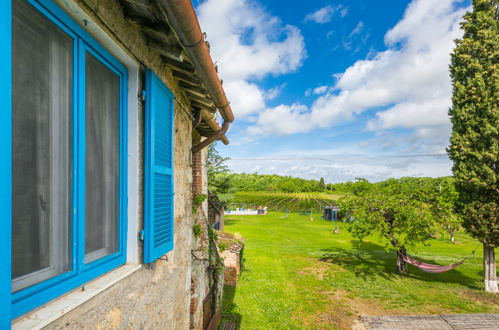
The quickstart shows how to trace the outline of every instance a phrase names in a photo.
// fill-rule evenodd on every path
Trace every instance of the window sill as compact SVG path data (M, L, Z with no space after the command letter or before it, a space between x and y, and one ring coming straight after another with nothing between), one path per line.
M124 265L85 284L83 292L81 289L73 291L49 303L37 310L27 316L21 316L12 323L12 330L36 329L40 329L49 325L56 320L114 285L123 279L129 276L142 267L141 265Z

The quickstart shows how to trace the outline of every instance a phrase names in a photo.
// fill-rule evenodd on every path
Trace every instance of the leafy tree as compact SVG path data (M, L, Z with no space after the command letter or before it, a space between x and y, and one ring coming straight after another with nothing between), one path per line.
M221 156L216 149L215 143L209 145L208 149L207 164L208 186L208 190L215 194L227 192L230 188L230 178L226 175L229 171L226 161L230 159Z
M452 177L445 177L433 180L432 183L433 184L431 198L430 202L433 214L438 214L439 224L442 229L450 236L450 241L454 243L454 234L461 228L462 220L461 216L454 211L458 208L458 198L459 196L455 188L454 181Z
M230 182L230 191L261 191L284 192L316 192L324 190L320 187L320 182L316 180L309 180L287 176L271 175L263 175L255 173L247 174L249 173L232 173L228 174L223 174L224 178ZM214 176L218 179L221 174L217 174Z
M462 206L461 210L464 220L463 225L469 233L483 243L484 257L484 282L486 291L498 292L494 248L499 246L499 168L498 164L499 154L499 73L498 69L499 57L499 0L473 0L473 11L466 14L462 27L464 34L463 38L456 41L456 47L451 57L450 71L453 85L452 107L449 111L453 128L448 153L453 162L453 171L456 181L456 186Z
M372 234L376 233L396 250L397 264L397 269L402 275L407 273L407 265L403 258L406 254L406 249L419 244L427 244L438 229L443 213L434 213L431 205L428 201L428 186L425 180L413 178L404 178L400 180L390 179L377 184L372 184L362 181L363 189L356 195L350 195L340 200L340 206L343 211L354 215L355 220L348 229L355 238L362 239Z
M291 181L287 181L283 183L280 186L281 191L286 192L293 193L298 191L298 189L295 184Z
M213 143L208 146L207 167L208 173L208 177L210 177L216 174L221 173L225 173L229 172L228 166L226 165L226 161L230 159L231 158L223 157L221 156L216 149L215 144L216 143Z
M363 178L358 178L354 179L356 180L350 187L351 192L355 195L359 195L370 188L370 184L369 181Z

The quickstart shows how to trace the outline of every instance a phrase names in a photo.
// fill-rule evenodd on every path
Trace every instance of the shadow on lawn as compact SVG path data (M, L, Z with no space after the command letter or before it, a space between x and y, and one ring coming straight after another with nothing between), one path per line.
M384 250L383 246L368 242L352 241L353 247L348 249L344 249L336 247L320 250L324 254L318 259L323 262L327 262L338 265L365 280L381 277L388 280L401 276L396 269L396 256L394 251L388 252ZM428 282L455 283L474 289L480 289L476 279L463 274L457 269L445 273L435 274L426 273L410 265L408 277L422 281ZM427 263L438 264L435 260L422 258L417 259Z
M238 219L224 219L224 226L230 226L236 224L242 220Z
M234 302L234 299L236 291L236 286L231 286L225 285L224 288L222 306L222 323L225 321L231 321L236 323L236 329L240 329L242 318L241 314L234 312L237 310L237 306Z

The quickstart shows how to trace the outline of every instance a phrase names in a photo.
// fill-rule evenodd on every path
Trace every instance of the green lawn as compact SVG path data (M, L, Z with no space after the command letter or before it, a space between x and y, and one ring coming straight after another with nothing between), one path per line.
M318 329L349 328L358 315L434 314L443 313L499 313L499 296L482 292L482 267L481 248L477 250L476 255L454 270L443 274L427 274L411 266L409 276L399 276L395 271L395 256L393 252L385 252L384 243L373 237L363 242L355 241L346 230L347 224L340 224L340 234L333 234L333 224L319 219L319 214L314 215L315 221L309 221L308 217L293 213L284 219L280 218L284 213L270 213L265 216L226 216L225 221L225 230L234 233L240 233L245 240L244 259L244 268L236 288L225 287L223 313L239 321L241 329ZM408 251L424 261L441 264L450 264L469 254L478 243L463 233L458 233L455 244L449 243L447 237L433 240L430 247L422 247L417 251Z

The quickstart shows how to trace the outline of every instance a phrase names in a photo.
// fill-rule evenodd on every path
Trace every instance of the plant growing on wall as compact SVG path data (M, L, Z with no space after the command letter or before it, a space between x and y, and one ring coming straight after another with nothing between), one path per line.
M192 206L192 213L195 214L196 214L198 210L202 203L206 200L207 196L206 194L198 194L193 197Z
M456 47L451 57L450 70L453 90L452 107L449 111L453 128L448 153L453 162L453 171L456 181L456 186L462 206L460 210L464 218L463 225L472 236L483 243L484 259L484 285L486 291L498 292L494 248L499 246L499 98L499 0L473 0L473 11L466 14L462 27L464 34L463 38L456 41Z
M199 238L202 232L201 224L198 223L193 226L193 233L196 238Z

